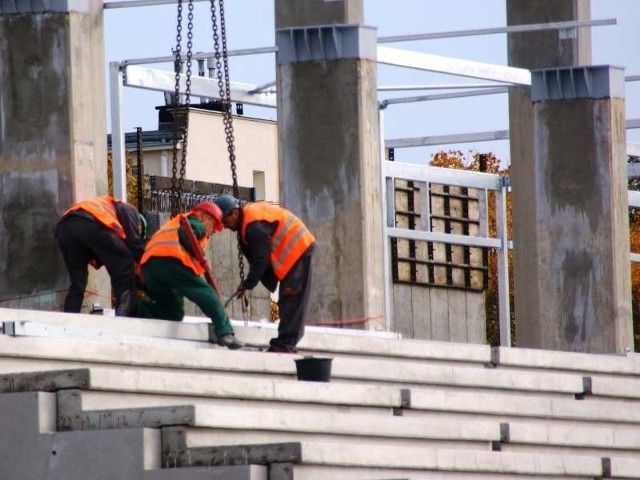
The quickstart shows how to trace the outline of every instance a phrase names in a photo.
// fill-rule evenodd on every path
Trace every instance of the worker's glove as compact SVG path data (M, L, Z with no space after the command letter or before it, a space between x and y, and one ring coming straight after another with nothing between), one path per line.
M234 295L236 299L241 299L245 308L248 307L249 303L248 296L247 298L246 292L247 290L242 283L240 283L237 288L236 292Z

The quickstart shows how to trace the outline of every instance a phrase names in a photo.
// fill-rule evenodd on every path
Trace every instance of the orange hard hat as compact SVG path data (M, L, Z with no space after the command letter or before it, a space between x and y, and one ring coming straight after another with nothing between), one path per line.
M219 207L215 203L206 201L200 203L193 208L193 211L198 212L202 212L214 219L215 227L216 231L223 231L222 213Z

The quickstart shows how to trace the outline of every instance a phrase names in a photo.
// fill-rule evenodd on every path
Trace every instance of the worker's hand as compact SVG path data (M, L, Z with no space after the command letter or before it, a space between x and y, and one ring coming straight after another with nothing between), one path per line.
M242 299L243 303L245 307L248 307L249 303L249 301L246 295L246 291L247 289L242 285L244 284L240 283L237 288L235 295L236 300L237 299Z

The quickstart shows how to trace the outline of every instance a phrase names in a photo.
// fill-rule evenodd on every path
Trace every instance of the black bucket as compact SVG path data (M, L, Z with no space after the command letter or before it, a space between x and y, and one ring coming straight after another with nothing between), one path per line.
M297 379L301 381L330 382L331 370L332 358L310 357L306 357L296 360Z

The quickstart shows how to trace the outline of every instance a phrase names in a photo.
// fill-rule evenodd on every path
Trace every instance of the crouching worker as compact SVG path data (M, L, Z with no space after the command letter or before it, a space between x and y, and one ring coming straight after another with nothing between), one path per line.
M115 311L116 316L131 316L134 312L136 280L135 267L144 252L144 241L146 233L146 223L136 208L129 204L107 195L77 203L65 212L57 223L55 235L63 256L70 279L70 285L64 304L64 312L79 313L81 309L88 278L88 264L97 269L104 265L110 276L112 290L116 300Z
M218 345L233 349L243 348L243 343L237 340L232 327L217 294L202 276L205 270L198 262L189 242L187 234L181 224L181 218L186 217L202 249L206 248L208 239L214 232L223 230L221 211L213 202L202 202L185 214L179 214L164 225L152 236L148 243L141 261L144 282L150 301L138 299L138 316L143 317L177 321L181 321L184 316L184 296L195 303L212 321Z

